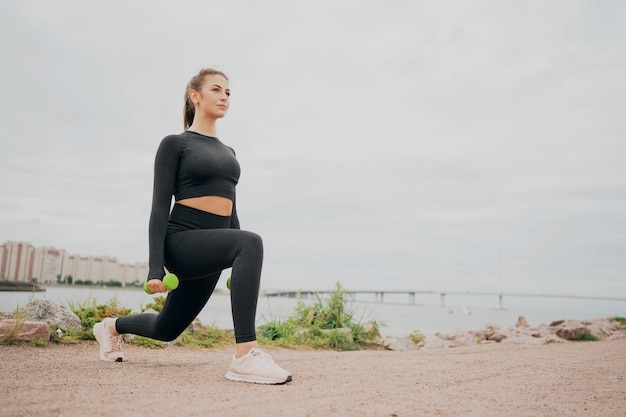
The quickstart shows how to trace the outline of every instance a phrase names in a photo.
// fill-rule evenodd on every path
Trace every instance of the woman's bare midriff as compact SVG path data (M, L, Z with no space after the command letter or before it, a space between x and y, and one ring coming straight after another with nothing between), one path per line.
M217 196L204 196L200 197L197 197L185 199L177 201L177 204L179 204L214 214L224 216L230 216L232 212L233 204L231 200L225 197Z

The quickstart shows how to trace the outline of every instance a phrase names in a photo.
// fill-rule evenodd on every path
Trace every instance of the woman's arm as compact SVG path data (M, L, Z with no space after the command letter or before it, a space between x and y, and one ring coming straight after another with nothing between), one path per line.
M164 269L164 246L172 197L174 190L179 163L181 144L182 139L173 135L164 138L160 144L155 157L153 195L151 213L149 223L149 269L148 280L153 279L157 279L162 280L165 274Z

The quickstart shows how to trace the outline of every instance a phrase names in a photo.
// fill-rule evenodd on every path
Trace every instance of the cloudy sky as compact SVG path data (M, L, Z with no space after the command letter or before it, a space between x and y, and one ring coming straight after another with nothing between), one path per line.
M212 66L228 73L232 91L231 110L218 126L218 137L236 150L242 167L237 203L242 227L262 234L265 244L264 287L329 289L337 280L350 288L516 291L626 296L626 27L626 4L619 1L288 1L41 1L0 2L0 144L0 241L19 240L38 246L53 246L84 255L112 255L124 262L147 261L147 233L154 153L162 137L182 131L182 98L187 81L202 67Z

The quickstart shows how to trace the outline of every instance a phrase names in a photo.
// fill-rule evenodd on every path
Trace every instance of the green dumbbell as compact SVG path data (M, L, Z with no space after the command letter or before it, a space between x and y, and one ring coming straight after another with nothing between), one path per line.
M168 273L163 279L163 284L168 291L174 290L178 287L179 283L179 281L176 275L172 273ZM148 282L146 281L143 285L144 291L148 294L152 294L152 293L148 287Z

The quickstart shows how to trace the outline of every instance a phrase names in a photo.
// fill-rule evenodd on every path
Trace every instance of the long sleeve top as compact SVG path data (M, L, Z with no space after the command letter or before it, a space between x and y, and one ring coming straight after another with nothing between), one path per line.
M189 131L180 134L167 136L161 141L156 154L154 168L154 183L151 213L149 223L149 272L148 279L162 279L164 275L164 248L172 197L177 201L188 198L204 196L219 196L229 198L233 203L233 210L231 216L231 228L239 229L239 222L236 211L235 190L240 174L240 167L233 149L225 145L217 138Z

